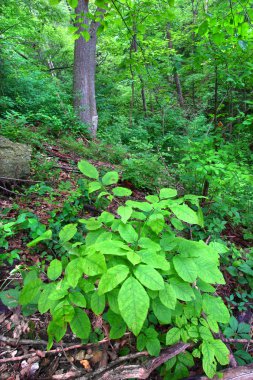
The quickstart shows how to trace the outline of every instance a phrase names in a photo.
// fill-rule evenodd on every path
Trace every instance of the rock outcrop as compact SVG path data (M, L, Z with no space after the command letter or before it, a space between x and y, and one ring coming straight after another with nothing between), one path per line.
M15 143L8 139L4 137L0 136L0 177L12 178L16 178L18 179L23 178L27 178L30 173L30 163L32 150L31 146L24 144L19 143Z

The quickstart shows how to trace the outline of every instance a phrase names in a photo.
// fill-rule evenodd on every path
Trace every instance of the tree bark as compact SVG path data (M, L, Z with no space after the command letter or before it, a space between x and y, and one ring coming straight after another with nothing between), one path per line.
M75 26L78 27L79 38L75 40L74 59L74 78L73 82L74 98L74 107L78 116L83 123L87 124L92 137L96 136L98 124L98 119L96 103L95 90L96 55L97 31L100 24L101 23L93 21L90 24L87 15L89 8L89 0L79 0L77 8L75 9L76 19ZM87 42L82 34L79 34L84 31L89 31L90 38ZM96 9L101 12L99 17L102 19L105 12L105 9ZM83 24L88 26L85 28L81 25Z
M174 67L174 74L173 72L174 81L176 85L178 101L181 108L185 107L184 106L184 100L180 78L178 73L176 67ZM170 27L168 23L167 28L167 35L168 45L169 49L173 49L173 44L171 35L170 31Z

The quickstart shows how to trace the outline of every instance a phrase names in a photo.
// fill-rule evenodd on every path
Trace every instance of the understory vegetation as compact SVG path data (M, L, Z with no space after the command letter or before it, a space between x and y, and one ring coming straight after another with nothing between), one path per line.
M115 355L107 355L108 372L113 368L113 361L137 352L145 352L142 358L135 356L135 362L145 366L145 356L161 357L175 348L175 352L154 369L150 378L177 380L205 373L210 379L228 368L252 364L253 254L253 106L252 93L253 77L252 2L246 0L221 2L215 0L135 1L86 1L90 8L85 14L76 12L82 1L19 0L3 0L0 5L0 136L32 147L29 178L8 178L0 175L0 306L15 314L16 310L29 324L29 330L13 336L14 322L0 336L38 340L47 339L47 351L78 342L89 348L109 341ZM82 38L84 49L97 37L95 58L96 112L92 116L92 124L82 118L72 83L77 81L76 70L85 67L76 63L78 41ZM99 361L93 363L87 355L86 362L66 360L68 366L78 374L102 379ZM43 378L44 368L31 375L27 372L22 378ZM34 316L43 324L42 331L31 322Z

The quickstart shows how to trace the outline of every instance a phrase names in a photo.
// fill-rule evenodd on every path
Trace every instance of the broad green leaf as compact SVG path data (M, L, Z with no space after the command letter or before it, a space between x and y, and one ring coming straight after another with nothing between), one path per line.
M212 341L213 339L212 333L211 332L209 328L205 326L200 326L199 329L199 333L201 338L205 341Z
M102 181L103 185L107 186L109 185L116 184L118 182L119 178L119 176L117 172L116 171L112 171L107 173L102 177Z
M110 310L116 314L120 314L120 312L118 304L118 296L119 290L118 288L111 291L112 292L107 293L107 297L110 309L108 310Z
M137 233L131 224L125 224L127 225L121 224L118 229L119 233L123 240L124 240L128 243L134 243L136 242L138 238L138 234Z
M127 197L131 195L132 193L132 191L130 189L122 187L114 187L116 188L112 189L113 194L118 197Z
M138 352L139 351L143 351L146 346L147 338L144 334L143 335L142 333L138 335L136 344Z
M84 258L82 268L83 266L83 271L86 275L91 276L96 276L96 275L104 273L106 270L106 265L104 256L100 253L92 253Z
M38 237L30 242L30 243L27 244L27 247L32 247L36 245L40 242L46 240L50 240L52 237L52 231L50 230L48 230L46 231Z
M86 300L83 294L80 293L80 291L75 291L77 292L73 292L69 294L69 298L70 302L80 307L81 307L85 308L86 306Z
M152 356L159 356L161 348L161 346L160 342L158 338L155 338L151 339L147 339L146 346L148 353Z
M125 206L120 206L117 211L118 215L122 216L121 217L121 220L125 225L127 221L128 221L132 214L133 210L131 207L126 206L124 207Z
M167 332L166 337L166 345L173 345L174 343L178 343L180 339L180 329L176 327L174 327Z
M177 190L170 188L164 188L160 190L160 195L159 193L160 199L165 199L172 198L176 196L177 196Z
M178 361L181 363L182 363L189 368L192 368L194 366L194 362L192 354L186 351L187 352L181 353L177 356Z
M87 161L85 160L81 160L83 161L78 162L78 167L81 172L86 176L93 179L97 179L99 178L99 174L96 168L91 164ZM86 32L86 33L90 34L87 32Z
M107 319L110 325L110 338L113 339L118 339L122 337L125 334L126 330L126 325L124 321L120 315L114 313L110 310L109 310L106 315L106 319Z
M142 328L147 316L149 305L149 297L146 292L142 285L135 279L133 277L129 277L123 284L119 292L118 299L119 308L121 315L131 331L136 335L138 335Z
M229 357L230 353L229 350L225 344L220 340L213 340L212 342L212 346L214 349L214 354L217 360L221 365L225 365L229 364Z
M208 21L207 19L203 21L200 25L198 29L198 33L201 37L202 36L208 31L208 25L209 27Z
M67 323L63 324L62 326L58 324L54 321L50 321L47 330L48 336L54 337L57 342L60 342L64 335L65 335L67 328Z
M78 4L78 0L67 0L69 4L72 8L76 8Z
M140 250L139 252L138 250L138 255L141 257L141 261L145 263L154 268L160 269L164 271L166 271L170 269L170 263L162 256L154 252L147 250Z
M174 277L170 279L170 283L175 293L177 299L185 301L190 301L195 298L193 290L191 286L187 283L178 278L174 278Z
M164 288L164 281L161 275L152 267L148 265L139 264L134 270L134 274L137 279L146 287L149 289L154 290L160 290Z
M104 213L103 211L99 217L98 216L98 221L103 223L107 225L108 224L110 225L115 219L114 215L108 212L104 211ZM108 234L108 232L105 233L109 235L107 236L110 236L110 234ZM104 238L103 239L104 241Z
M91 331L91 324L89 319L87 315L84 311L79 308L75 308L74 315L70 323L70 326L72 331L75 335L81 339L88 339L89 336Z
M203 363L203 368L208 377L213 378L216 372L216 362L214 358L214 354L215 352L212 343L206 342L204 341L201 346L203 356L202 365Z
M105 306L105 298L104 294L101 295L100 296L96 290L92 295L91 300L91 308L93 312L97 315L102 314L104 310Z
M129 261L134 265L136 265L140 263L141 262L141 258L138 253L132 250L129 250L127 253L126 257L128 260Z
M83 37L86 42L88 42L89 41L91 36L90 37L90 33L86 30L82 30L80 33ZM91 175L94 175L91 177L91 176L87 174L87 170L86 173L82 173L91 178L92 178L96 179L95 177L95 173Z
M59 233L60 243L63 244L64 244L69 241L73 238L77 231L77 224L68 224L64 226Z
M197 282L197 286L200 290L204 292L213 293L215 292L215 288L209 284L204 281L203 281L200 279L198 279Z
M181 221L179 219L175 218L172 217L170 221L171 223L174 227L176 229L179 231L182 231L185 227Z
M159 197L155 195L149 195L145 197L146 200L151 203L158 203L159 201Z
M106 241L95 244L96 250L105 255L124 256L125 256L130 249L128 245L121 241L111 240L106 240Z
M38 302L38 309L41 314L46 313L55 303L55 301L51 300L50 301L49 295L55 290L56 286L56 284L52 283L51 284L47 284L40 295Z
M49 300L54 300L52 301L58 300L66 296L68 293L69 284L65 281L61 280L61 281L57 283L54 289L53 288L49 295Z
M100 221L95 218L90 218L88 219L79 219L79 222L83 224L85 224L86 229L90 231L97 230L102 226L102 225L101 221Z
M42 286L42 281L38 278L32 281L31 281L25 285L21 291L19 299L19 303L22 305L26 305L32 303L32 302L38 295Z
M126 200L126 205L131 207L134 208L138 209L145 212L150 212L153 208L154 207L150 204L146 202L142 202L129 200L127 202Z
M0 292L0 298L3 304L7 306L9 308L14 308L18 306L19 304L19 296L20 292L19 290L15 288L16 289L9 289L5 291Z
M207 294L203 294L203 311L208 315L209 315L218 322L224 323L228 323L230 318L229 312L223 301L220 297L211 296Z
M174 310L177 302L175 293L171 285L167 284L165 284L164 289L160 290L159 293L159 297L162 303L167 307Z
M82 267L85 260L86 259L81 258L77 258L71 261L70 261L65 270L65 274L67 281L70 286L74 288L76 287L79 280L83 274L84 272L83 267Z
M152 230L153 231L157 234L159 234L163 229L165 225L165 222L163 214L159 213L154 213L152 214L151 214L147 222L147 224Z
M88 185L88 190L89 194L90 194L101 189L102 185L99 182L95 181L94 182L90 182Z
M178 274L184 281L193 283L194 281L195 283L198 274L197 267L194 262L193 259L184 257L179 255L175 255L173 259L173 263L176 270Z
M171 310L162 304L159 298L155 298L152 302L152 308L155 315L158 320L161 324L170 324L171 322Z
M69 322L73 319L74 313L74 309L72 305L70 305L68 301L64 300L65 301L61 301L54 309L52 313L54 322L62 327L65 323Z
M225 282L224 278L222 274L211 257L205 256L204 255L199 257L194 260L197 268L199 278L208 283L212 283L225 284Z
M181 220L190 224L199 224L199 219L197 213L188 206L185 204L181 204L183 205L176 205L170 206L171 211L174 213L177 218Z
M107 270L107 272L103 274L100 280L98 290L98 294L101 295L107 292L109 292L113 289L117 287L120 283L124 281L127 276L129 272L129 268L127 266L123 265L117 265Z
M53 281L55 280L61 275L62 271L62 263L58 259L54 259L50 264L47 270L47 275L49 279Z
M215 333L219 333L219 326L216 320L210 315L208 315L206 319L207 319L208 324L211 330Z
M61 0L49 0L49 3L52 5L58 5L59 4Z
M160 251L161 249L160 245L149 238L145 237L141 237L138 242L138 245L143 248L149 249L155 252Z

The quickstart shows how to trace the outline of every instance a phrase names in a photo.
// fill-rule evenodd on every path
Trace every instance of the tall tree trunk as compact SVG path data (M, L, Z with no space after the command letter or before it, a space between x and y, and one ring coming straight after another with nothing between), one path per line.
M78 116L83 123L87 124L92 136L95 137L96 135L98 124L98 119L96 103L95 90L96 55L97 31L100 23L92 20L91 24L86 16L89 9L89 0L78 0L78 5L75 11L77 21L74 25L78 27L78 33L89 32L90 38L87 42L81 33L78 39L75 40L74 59L74 78L73 82L74 98L74 107ZM100 13L100 18L102 18L106 10L97 8ZM88 25L86 29L82 25L82 24Z
M175 84L176 84L177 93L178 101L182 109L184 106L184 99L182 91L181 83L179 75L177 71L176 67L174 67L174 73L173 75ZM168 23L167 28L167 35L168 45L169 49L173 49L173 44L171 35L170 30L170 26Z

